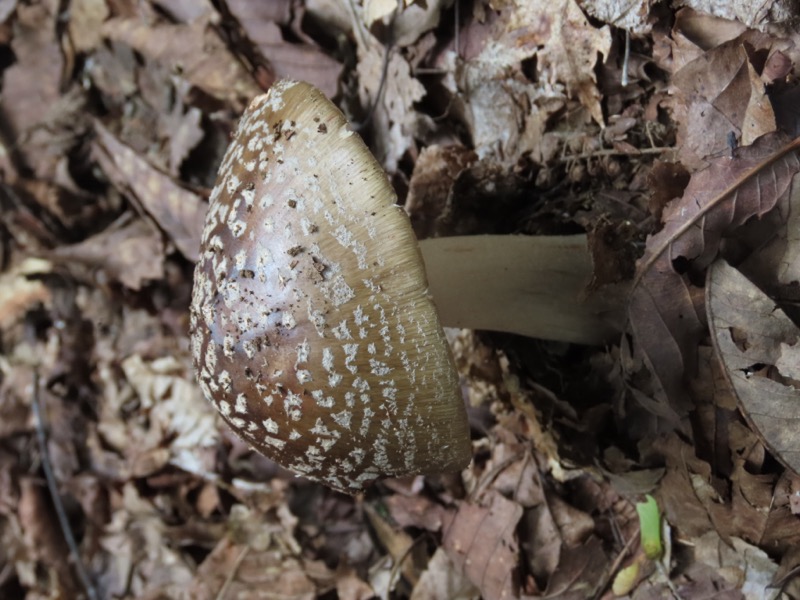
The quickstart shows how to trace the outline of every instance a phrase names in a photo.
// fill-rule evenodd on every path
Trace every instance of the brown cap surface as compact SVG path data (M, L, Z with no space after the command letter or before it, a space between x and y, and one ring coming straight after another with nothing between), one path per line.
M289 469L351 494L378 477L450 471L465 467L471 456L468 425L453 361L429 295L422 260L408 218L400 207L381 167L335 105L309 84L281 81L251 103L224 158L211 199L195 276L191 316L192 351L200 385L231 427L253 447Z

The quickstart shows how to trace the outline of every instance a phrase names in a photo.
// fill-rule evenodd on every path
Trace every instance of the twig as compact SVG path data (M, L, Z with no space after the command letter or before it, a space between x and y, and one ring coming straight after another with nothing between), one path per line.
M628 72L629 68L630 48L630 35L628 30L625 30L625 44L623 61L622 68L621 79L621 83L622 87L627 87L629 82L629 77Z
M387 78L392 49L394 44L394 26L397 19L402 10L402 0L397 0L397 7L391 18L388 29L388 38L385 47L381 75L378 89L365 117L361 122L353 125L353 129L358 132L363 131L369 124L372 119L384 92Z
M596 590L592 600L597 600L604 592L616 574L625 558L629 554L634 543L638 537L638 532L629 538L611 565L605 572L603 576L605 580ZM616 525L614 528L616 532Z
M224 600L225 597L230 587L244 560L249 552L251 548L248 544L241 552L237 558L228 576L216 597L216 600Z
M66 512L58 490L57 483L48 454L44 420L39 401L39 379L38 370L34 369L32 408L40 454L42 467L62 532L69 549L75 569L86 591L89 600L99 600L99 595L83 564L74 535L70 526Z
M391 591L399 578L401 574L402 565L408 557L410 557L412 552L419 542L426 539L426 535L422 535L413 540L400 556L395 560L393 556L393 565L390 571L389 578L389 583L386 587ZM416 585L416 581L410 581L413 587Z
M455 23L454 36L454 43L456 58L460 58L460 42L459 38L460 16L460 0L455 0L454 7L454 19Z

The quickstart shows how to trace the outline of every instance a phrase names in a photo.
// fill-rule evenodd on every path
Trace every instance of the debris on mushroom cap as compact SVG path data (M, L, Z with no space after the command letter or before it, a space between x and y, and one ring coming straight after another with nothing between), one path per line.
M451 471L465 467L471 456L468 425L451 354L428 293L423 264L411 226L382 170L361 139L349 129L342 113L320 92L306 83L281 81L251 103L224 158L211 199L195 274L191 316L192 351L200 386L234 430L256 449L289 469L351 494L378 477Z

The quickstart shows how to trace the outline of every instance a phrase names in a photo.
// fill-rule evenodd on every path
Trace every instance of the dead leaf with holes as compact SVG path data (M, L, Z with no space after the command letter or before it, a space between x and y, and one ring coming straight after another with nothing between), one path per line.
M355 24L361 33L355 37L359 41L357 70L359 79L359 96L364 107L370 107L374 104L372 116L373 126L376 132L374 153L389 173L394 173L398 168L399 163L406 152L416 148L415 138L417 134L419 116L414 108L415 103L423 99L426 92L424 86L412 73L412 67L402 54L394 52L389 55L384 79L385 47L359 24ZM378 99L382 79L384 83L384 89Z
M689 408L688 397L684 392L685 378L693 376L696 369L696 357L698 342L706 327L701 290L691 283L689 272L701 273L717 258L723 238L731 235L749 219L762 217L787 200L792 178L800 169L800 161L794 152L800 145L800 139L787 144L778 136L765 136L752 146L738 149L734 157L717 158L708 168L693 175L681 198L671 202L664 208L664 227L648 238L644 255L639 261L629 304L629 322L638 352L653 377L654 397L663 410L662 416L673 420Z
M773 301L735 269L723 261L719 261L709 271L706 289L708 315L718 356L735 391L741 412L775 456L791 469L800 472L800 436L797 425L800 421L800 376L798 366L798 343L800 339L800 330L776 305Z
M604 123L595 71L598 61L608 56L611 40L609 26L597 28L590 24L575 0L546 1L514 0L501 4L499 10L479 26L473 25L460 34L466 40L464 48L442 53L436 65L452 73L442 82L452 94L452 113L463 114L477 155L509 166L528 152L535 161L545 162L542 146L542 138L553 115L564 109L568 97L577 99L596 122ZM520 77L517 70L527 62L537 65L537 77Z
M597 123L604 124L602 109L600 105L601 95L597 87L595 69L599 55L607 59L611 46L611 35L608 25L597 28L591 25L575 0L516 0L521 31L520 43L541 47L537 53L538 69L544 79L561 82L566 86L568 94L579 99Z

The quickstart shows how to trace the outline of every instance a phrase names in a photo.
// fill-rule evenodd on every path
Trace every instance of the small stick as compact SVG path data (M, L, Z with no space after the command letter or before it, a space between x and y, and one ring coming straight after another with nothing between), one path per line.
M628 72L629 68L630 48L630 35L628 30L625 30L625 45L622 69L621 78L621 83L622 87L627 87L629 83L629 77Z
M58 490L57 483L48 454L45 430L45 425L39 401L39 379L38 370L34 368L34 374L32 404L35 426L40 453L42 468L44 472L48 489L52 499L60 526L74 563L75 569L86 591L89 600L98 600L99 596L82 562L75 538L69 523L67 515Z
M216 597L216 600L223 600L225 599L234 579L251 548L249 544L243 548L236 560L228 576L219 591Z

